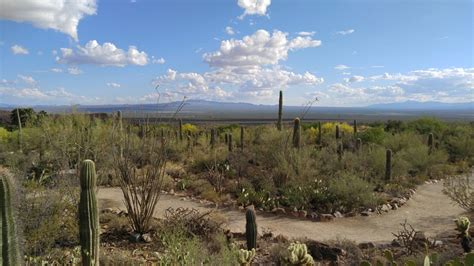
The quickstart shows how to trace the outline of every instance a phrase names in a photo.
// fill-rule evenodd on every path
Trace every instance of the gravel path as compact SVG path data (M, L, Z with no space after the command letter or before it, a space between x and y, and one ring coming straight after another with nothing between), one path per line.
M406 218L414 228L425 232L427 236L433 236L454 229L453 219L464 213L463 209L454 205L442 192L442 182L421 185L414 196L400 209L381 215L374 215L367 217L361 216L337 219L330 222L315 222L271 215L257 216L257 222L260 232L264 229L269 229L276 235L281 234L291 238L305 237L321 241L342 238L350 239L358 243L367 241L379 243L392 241L393 237L392 232L397 232ZM163 195L158 204L156 212L157 217L161 216L168 207L181 207L194 208L204 211L214 208L191 201L183 201L179 196ZM116 208L125 209L122 201L123 197L120 188L100 188L98 196L100 208ZM227 227L234 232L244 231L245 226L245 214L237 210L231 210L217 209L228 220Z

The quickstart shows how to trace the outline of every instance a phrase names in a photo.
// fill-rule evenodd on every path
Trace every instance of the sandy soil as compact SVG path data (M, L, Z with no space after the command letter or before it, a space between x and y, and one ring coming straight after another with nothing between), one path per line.
M301 220L271 215L257 216L257 222L260 231L267 229L271 230L275 235L281 234L291 238L305 237L316 240L321 241L339 238L344 238L352 240L358 243L368 241L378 243L389 242L394 238L391 232L397 232L405 219L417 230L424 231L427 236L433 236L446 231L454 230L453 219L464 213L463 209L453 204L442 192L442 182L421 185L414 196L400 209L381 215L374 215L367 217L340 218L330 222L315 222L307 220ZM163 195L158 204L155 215L159 217L164 214L164 210L170 207L176 208L180 207L195 208L202 211L206 211L214 208L195 202L182 200L178 196ZM123 197L120 188L100 188L98 196L100 208L114 208L125 209L122 201ZM245 214L237 210L215 209L228 219L227 228L234 232L242 232L245 227Z

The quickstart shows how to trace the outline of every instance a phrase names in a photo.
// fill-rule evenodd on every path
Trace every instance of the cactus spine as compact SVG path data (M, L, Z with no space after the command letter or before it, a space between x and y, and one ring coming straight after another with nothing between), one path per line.
M247 208L246 215L246 232L245 230L247 245L247 249L249 250L256 249L257 245L256 243L257 239L257 230L256 217L255 210L253 206L251 206Z
M293 146L296 148L300 148L301 135L301 131L300 120L299 118L295 118L294 122L293 135Z
M228 135L228 151L231 152L233 151L233 146L232 135L230 132Z
M279 102L278 117L277 128L280 132L282 129L282 121L283 97L283 93L280 89L279 94Z
M83 265L89 265L99 266L99 216L97 208L97 201L95 193L96 189L96 174L94 161L89 160L83 160L80 175L80 183L81 189L79 207L79 222L80 238L82 262Z
M386 152L386 161L385 178L388 182L389 181L392 179L392 151L391 149L387 149Z
M17 228L16 227L17 224L14 217L13 213L11 185L9 181L5 175L0 175L0 223L1 227L0 236L0 240L1 244L0 249L0 265L13 266L18 265L22 265L21 260L16 232Z
M240 128L240 148L242 152L244 148L244 128L242 125Z
M210 143L211 149L214 149L215 145L215 141L216 135L215 129L211 129L210 138Z

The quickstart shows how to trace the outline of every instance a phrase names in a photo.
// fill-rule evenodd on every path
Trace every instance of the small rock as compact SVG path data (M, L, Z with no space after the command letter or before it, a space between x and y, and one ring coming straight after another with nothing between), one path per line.
M175 193L174 189L172 189L168 192L173 195L175 194Z
M304 210L300 210L298 213L300 218L306 218L307 214L308 213Z
M310 219L314 220L315 221L319 220L319 215L315 212L313 212L309 214Z
M320 220L323 221L330 221L334 220L334 216L331 214L321 214L320 216Z
M369 216L373 213L367 210L360 213L362 216Z
M280 234L281 235L277 235L275 238L276 241L279 242L288 242L288 238L287 237Z
M372 242L363 242L361 243L357 246L361 249L370 249L375 248L375 244Z
M424 232L422 231L417 231L414 236L414 240L418 242L427 242L428 239L427 238Z
M106 208L102 210L102 213L112 213L115 211L111 208Z
M393 203L392 205L392 209L397 210L399 208L397 203Z
M332 247L322 243L315 241L310 241L306 243L306 244L308 248L308 253L316 260L321 260L338 261L340 256L341 257L342 257L346 255L346 251L342 249L336 247Z
M152 242L152 238L150 234L143 234L141 237L141 238L145 243L149 243Z
M435 240L433 244L434 246L435 247L439 247L443 246L444 243L440 240L436 240L436 242Z
M333 214L335 218L343 218L344 217L339 211L335 211L337 212L333 212L335 213Z
M284 208L275 208L272 210L272 214L273 213L277 215L282 215L286 214L286 212Z
M391 208L392 207L388 204L383 204L380 209L380 210L384 212L388 212Z
M133 243L137 243L139 242L141 238L140 234L136 233L132 233L129 238L129 241Z

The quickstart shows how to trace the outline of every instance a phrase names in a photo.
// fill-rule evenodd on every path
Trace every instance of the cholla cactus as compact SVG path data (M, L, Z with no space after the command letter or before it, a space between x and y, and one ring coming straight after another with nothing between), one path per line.
M285 259L286 264L291 265L298 265L305 266L314 265L314 261L312 257L308 252L307 247L306 245L299 242L294 242L296 243L291 243L287 250L288 251L288 255Z
M251 263L256 253L255 249L248 250L242 249L240 249L238 253L238 261L239 265L243 266L247 266L251 265Z
M471 252L471 238L469 234L470 220L466 217L462 216L455 220L456 228L456 229L459 233L458 237L461 238L461 245L463 248L465 252Z

